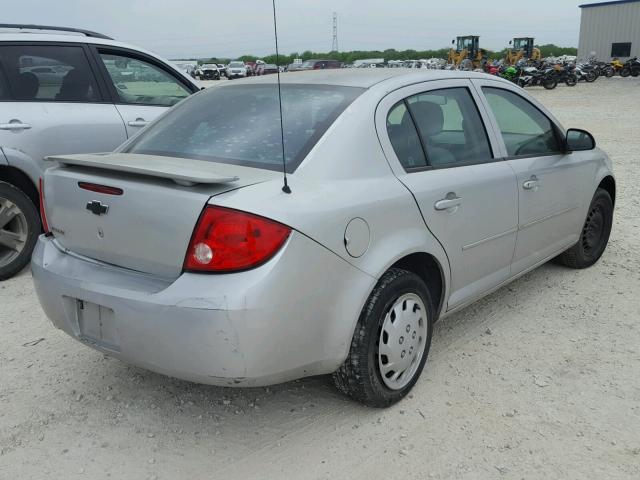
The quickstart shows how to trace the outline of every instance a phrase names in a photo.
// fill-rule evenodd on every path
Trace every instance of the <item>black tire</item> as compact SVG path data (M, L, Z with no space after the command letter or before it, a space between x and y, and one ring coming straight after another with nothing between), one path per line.
M596 263L605 251L609 238L611 230L613 218L613 202L608 192L604 189L598 188L591 202L587 216L578 242L556 258L557 262L571 268L580 269L589 267Z
M370 407L387 407L399 401L413 388L423 369L428 355L431 341L434 316L434 311L429 291L422 279L413 273L402 269L392 268L383 275L370 295L361 313L356 326L348 356L344 363L332 376L338 389L358 401ZM426 310L427 323L422 356L419 364L409 382L401 389L391 389L384 383L378 362L378 344L383 323L387 314L395 302L403 295L410 293L417 295L422 301Z
M590 71L586 73L585 78L586 82L591 83L597 80L598 76L594 71Z
M638 77L640 74L640 68L635 68L631 70L631 76L636 77Z
M615 69L612 67L606 67L604 72L604 76L605 74L606 78L610 78L614 76L615 74Z
M566 85L572 87L576 86L578 81L577 76L574 74L569 74L566 79L565 82Z
M0 281L10 278L21 271L29 262L38 237L41 232L41 223L39 213L37 209L29 197L19 189L10 184L4 182L0 182L0 205L2 200L7 200L14 204L19 210L23 214L26 225L26 238L21 251L12 259L8 259L6 264L2 264L3 253L10 253L9 248L2 243L2 229L6 227L7 231L11 231L12 222L18 221L17 216L6 225L2 225L0 229Z
M552 90L556 88L558 84L558 80L554 77L548 77L543 79L542 84L544 88L548 90Z
M631 69L627 67L625 67L620 70L620 76L625 78L630 76L631 74Z

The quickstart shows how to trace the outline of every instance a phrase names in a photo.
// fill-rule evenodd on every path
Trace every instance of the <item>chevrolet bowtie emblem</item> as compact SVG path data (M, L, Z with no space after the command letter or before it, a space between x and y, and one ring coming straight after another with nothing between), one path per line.
M99 216L102 215L107 214L109 207L108 205L104 205L99 201L92 201L87 203L86 208L88 210L92 213Z

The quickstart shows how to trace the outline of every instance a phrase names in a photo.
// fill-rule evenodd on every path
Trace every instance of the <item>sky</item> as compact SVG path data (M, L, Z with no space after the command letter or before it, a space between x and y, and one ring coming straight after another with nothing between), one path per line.
M448 47L456 35L480 35L481 47L493 50L505 48L512 37L519 36L535 36L537 43L577 47L580 16L579 4L594 1L558 0L513 1L495 0L277 0L279 52L286 54L308 50L323 52L330 51L332 43L332 12L338 13L338 38L340 50L409 49L422 50ZM2 12L2 23L25 23L73 27L94 30L119 40L139 46L171 59L216 57L231 58L245 54L266 55L274 52L272 0L18 0L5 3Z

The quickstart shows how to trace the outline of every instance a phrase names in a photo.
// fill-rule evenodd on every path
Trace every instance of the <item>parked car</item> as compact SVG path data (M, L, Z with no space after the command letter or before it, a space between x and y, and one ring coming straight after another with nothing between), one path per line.
M290 72L299 71L303 70L302 65L304 64L300 63L292 63L287 66L287 71Z
M610 161L587 131L563 129L550 112L518 86L504 80L472 72L388 69L367 69L357 76L345 70L282 77L282 118L275 78L226 84L188 99L111 154L55 156L44 178L43 205L49 231L40 237L31 265L39 302L55 326L91 347L136 365L183 379L225 386L266 385L312 375L333 373L338 388L370 406L388 406L405 396L417 381L427 359L434 321L458 310L551 259L577 269L593 265L605 251L612 223L615 187ZM284 161L288 188L284 188L280 119L283 123Z
M274 64L259 64L258 67L256 75L265 75L278 73L278 66Z
M245 62L245 65L247 69L247 76L252 76L256 74L256 68L257 64L254 62Z
M196 78L203 80L219 80L221 76L220 70L216 64L203 64L197 68L196 73Z
M184 73L192 77L193 78L195 78L195 74L196 66L195 64L181 62L179 63L174 62L175 66Z
M170 63L149 52L113 40L98 33L53 27L29 26L28 31L0 33L0 206L0 280L10 277L27 265L40 230L38 186L44 167L43 157L53 154L111 151L177 102L200 89L198 85L186 74Z
M226 70L226 74L229 79L239 78L243 78L247 76L247 69L243 61L233 61L228 64Z
M338 61L334 60L324 60L313 59L304 61L300 67L300 70L306 70L329 69L337 69L342 68L342 63Z
M225 65L221 64L217 64L218 69L220 73L220 76L226 76L227 74Z

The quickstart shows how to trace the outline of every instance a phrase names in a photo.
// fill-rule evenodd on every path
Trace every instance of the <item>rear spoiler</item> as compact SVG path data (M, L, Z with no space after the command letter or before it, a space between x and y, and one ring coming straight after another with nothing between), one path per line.
M62 165L77 166L129 173L152 177L169 179L182 186L193 186L199 184L219 184L235 182L239 180L239 176L226 176L215 172L216 167L210 162L198 160L151 155L119 153L95 153L57 156L46 156L45 161L57 162Z

